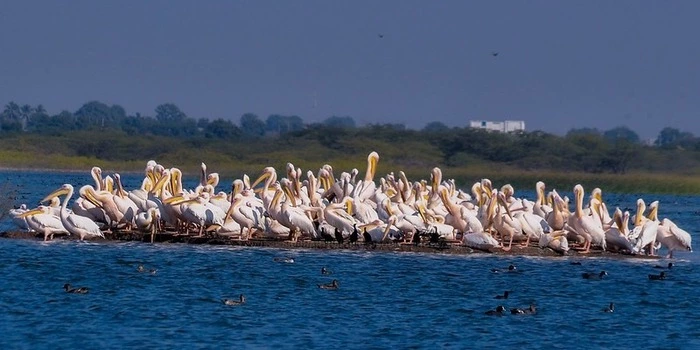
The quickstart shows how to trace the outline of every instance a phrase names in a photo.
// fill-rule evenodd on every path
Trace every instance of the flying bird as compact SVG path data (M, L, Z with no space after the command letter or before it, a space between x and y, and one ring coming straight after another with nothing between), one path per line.
M499 52L494 51L491 53L493 57L497 57L499 54Z

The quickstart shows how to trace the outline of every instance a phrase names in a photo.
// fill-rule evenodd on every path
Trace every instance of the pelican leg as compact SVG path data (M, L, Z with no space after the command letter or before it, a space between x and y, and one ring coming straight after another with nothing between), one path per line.
M510 251L512 249L513 235L510 235L510 237L509 244L507 248L504 247L503 250L506 251Z
M580 254L587 254L591 251L590 250L591 241L587 239L585 243L584 244L584 251L580 252Z

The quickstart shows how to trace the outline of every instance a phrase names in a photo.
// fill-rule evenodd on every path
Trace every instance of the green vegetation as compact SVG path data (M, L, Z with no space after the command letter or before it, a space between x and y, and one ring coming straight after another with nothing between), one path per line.
M673 128L662 129L654 145L642 144L634 132L623 126L603 132L593 129L575 129L562 137L538 131L512 134L503 134L468 128L450 128L438 122L430 123L421 131L407 129L402 125L387 124L356 127L353 118L333 116L322 123L305 125L299 116L270 115L265 121L250 113L241 116L239 126L227 120L190 119L173 104L158 105L155 116L127 115L122 107L94 101L87 103L74 113L65 111L50 117L43 107L19 106L11 101L0 115L0 164L6 168L55 169L87 169L96 165L108 170L142 172L147 160L153 159L164 165L180 167L185 173L196 174L201 162L224 176L258 175L263 167L271 165L281 171L288 161L303 169L317 169L324 164L331 164L338 174L356 167L364 172L367 154L375 149L380 155L378 175L403 170L411 180L428 179L432 167L441 167L445 178L454 178L459 185L466 186L487 176L497 185L511 183L518 188L532 189L537 180L545 181L548 188L570 188L576 183L615 192L700 193L700 139Z

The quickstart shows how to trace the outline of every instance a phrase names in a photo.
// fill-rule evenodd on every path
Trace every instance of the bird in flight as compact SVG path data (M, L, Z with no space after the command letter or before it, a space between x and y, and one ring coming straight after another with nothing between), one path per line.
M499 55L499 52L494 51L490 54L495 57Z
M380 38L383 38L385 36L382 34L378 34L379 39Z

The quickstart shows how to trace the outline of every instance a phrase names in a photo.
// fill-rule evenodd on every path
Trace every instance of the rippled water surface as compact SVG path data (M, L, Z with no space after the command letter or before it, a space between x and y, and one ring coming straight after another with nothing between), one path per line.
M633 259L492 257L487 255L453 256L407 253L323 251L111 242L41 241L0 239L0 275L3 279L0 295L0 344L5 348L321 348L602 348L700 348L700 307L697 302L700 283L700 262L695 253L679 253L666 281L650 281L646 275L662 271L653 267L668 262ZM603 193L609 206L632 207L637 197L661 201L660 216L670 218L697 238L699 198L643 195L619 196ZM34 203L66 181L78 186L91 182L87 174L48 174L8 172L0 175L18 186L19 202ZM484 312L499 305L525 308L531 303L537 304L537 315L486 316ZM90 287L88 295L65 294L63 283ZM225 306L220 299L237 297L245 293L248 302L241 306ZM581 273L605 270L610 274L603 280L583 280ZM340 282L340 289L333 291L318 289L317 284L330 282L334 278ZM517 273L493 273L490 269L507 267L511 262L517 266ZM139 182L138 176L124 176L129 189ZM137 272L138 264L158 270L155 274ZM507 301L493 298L507 289L513 291ZM600 311L612 301L616 306L614 314ZM292 257L295 263L276 262L275 257ZM320 267L327 267L333 274L321 276Z

